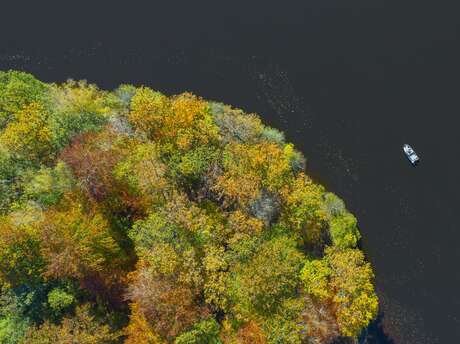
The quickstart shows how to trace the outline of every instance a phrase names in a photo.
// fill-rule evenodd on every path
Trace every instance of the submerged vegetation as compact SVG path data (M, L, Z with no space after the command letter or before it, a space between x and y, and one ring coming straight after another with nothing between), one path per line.
M376 315L378 304L373 285L373 272L357 244L360 238L356 220L339 198L311 180L305 173L305 158L276 130L265 126L258 117L219 103L206 101L189 93L169 97L145 87L123 85L110 93L84 82L69 81L61 85L42 83L26 72L0 72L0 343L181 343L328 343L340 337L356 338Z

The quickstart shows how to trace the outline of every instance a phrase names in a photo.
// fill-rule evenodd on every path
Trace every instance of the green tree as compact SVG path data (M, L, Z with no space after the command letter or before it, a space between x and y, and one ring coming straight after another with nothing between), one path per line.
M41 275L45 267L45 262L41 254L41 243L40 234L36 227L28 223L20 224L16 224L14 216L0 218L0 282L5 286L10 286L15 287L24 284L33 285L41 280Z
M53 109L49 120L50 124L49 126L53 136L53 143L56 148L61 149L75 136L80 133L99 130L107 121L112 111L109 105L113 97L106 92L100 90L94 85L88 84L84 81L77 82L70 80L62 85L53 85L50 90L52 99Z
M0 343L5 344L15 344L19 342L24 336L29 327L29 323L26 319L13 315L9 315L0 318Z
M55 288L49 292L48 295L48 302L52 310L58 314L59 314L75 302L75 299L74 295L60 288Z
M194 208L190 209L184 204L179 204L184 199L178 198L170 203L170 207L175 207L176 212L169 212L165 210L151 213L145 220L140 220L136 222L128 233L129 237L133 240L138 256L148 263L149 268L154 274L173 278L193 288L201 286L202 282L201 268L198 256L197 247L194 246L194 240L192 231L194 223L192 219L193 213L200 210Z
M43 167L37 172L29 171L22 177L28 181L23 185L24 191L24 198L28 200L34 200L44 207L48 207L57 204L61 199L65 192L67 192L71 190L74 184L73 176L71 171L65 163L61 161L59 161L54 168Z
M182 183L186 186L192 186L201 180L206 171L210 168L211 164L217 162L219 155L217 148L205 146L200 146L182 154L177 154L171 158L170 168L171 174L178 182Z
M267 315L275 312L284 299L295 296L298 285L298 275L300 271L303 260L303 255L296 247L296 242L284 236L277 238L271 239L260 246L250 261L246 263L236 265L230 272L228 292L233 305L232 310L240 320L251 318L254 314Z
M357 220L352 214L348 213L335 217L330 221L329 228L333 244L341 248L355 248L360 238L360 234L357 227Z
M336 217L344 214L346 211L345 205L343 201L336 195L330 192L326 192L323 197L324 198L324 202L328 213L330 217Z
M12 203L18 198L19 194L18 176L19 176L21 170L17 163L11 155L7 150L0 146L0 214L5 214L9 210Z
M269 316L262 322L262 326L266 334L267 342L271 344L285 343L290 344L299 344L306 341L305 333L300 317L302 311L304 306L303 304L303 300L297 297L291 297L280 302L279 308L278 312Z
M22 299L14 294L11 290L7 290L3 289L0 298L0 343L5 344L17 344L23 337L31 324L31 320L25 315L25 311L30 305L30 298L24 298Z
M261 138L267 141L277 143L280 147L284 147L285 143L285 138L284 133L283 133L278 130L274 128L268 127L264 127L261 133Z
M212 318L203 320L193 326L192 330L186 332L178 336L175 340L174 344L222 344L218 336L220 327L216 320Z
M122 102L123 106L128 107L130 106L132 98L136 93L137 89L135 86L127 84L121 84L114 92L115 96Z
M47 103L48 97L48 86L27 73L16 71L10 71L6 72L0 71L0 130L4 128L14 117L14 115L28 106L33 103L43 104Z
M167 178L167 166L161 159L158 145L151 143L139 143L133 142L130 146L130 154L116 165L113 171L114 177L128 186L132 194L141 196L146 199L146 202L150 204L165 200L170 193L171 186Z

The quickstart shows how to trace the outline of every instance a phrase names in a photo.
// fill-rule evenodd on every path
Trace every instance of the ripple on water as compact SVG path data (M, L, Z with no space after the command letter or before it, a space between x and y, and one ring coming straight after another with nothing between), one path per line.
M424 321L415 311L403 306L398 302L379 290L377 290L380 302L380 310L383 314L383 321L382 325L384 333L391 334L391 339L396 344L440 344L439 338L425 332L425 325Z

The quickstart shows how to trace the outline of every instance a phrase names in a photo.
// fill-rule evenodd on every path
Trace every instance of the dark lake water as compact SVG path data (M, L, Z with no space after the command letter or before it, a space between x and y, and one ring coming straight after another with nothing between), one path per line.
M284 131L288 137L307 156L309 173L343 198L358 218L363 236L362 245L375 269L377 289L381 302L381 320L370 329L368 343L460 343L460 232L458 217L460 196L459 91L460 86L459 4L445 1L314 1L290 2L269 0L262 2L172 2L166 5L159 2L148 7L129 2L89 6L63 4L55 6L15 4L14 8L3 5L0 26L0 69L18 69L31 72L44 81L63 81L69 77L88 80L110 90L121 83L145 84L168 94L189 90L206 98L221 101L261 115L267 123ZM412 144L421 157L421 164L413 169L402 154L402 143Z

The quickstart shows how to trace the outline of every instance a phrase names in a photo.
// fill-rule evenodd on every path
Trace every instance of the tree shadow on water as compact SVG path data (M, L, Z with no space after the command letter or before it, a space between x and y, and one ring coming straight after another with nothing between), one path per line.
M384 332L383 325L383 320L384 316L383 312L379 312L377 317L368 327L363 333L358 343L363 344L396 344L393 339L389 337L389 335Z
M330 344L396 344L393 339L389 337L389 335L384 332L383 325L383 320L384 316L383 312L379 312L377 318L363 331L358 340L354 341L349 339L339 339Z

